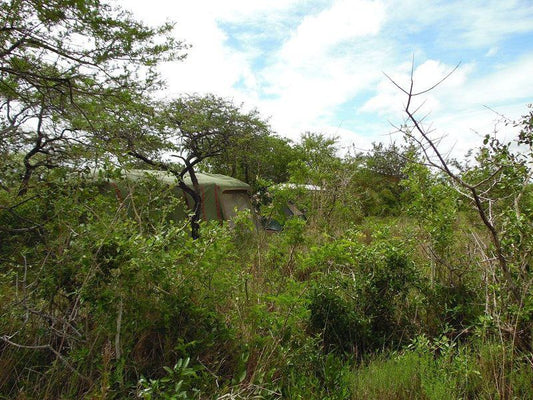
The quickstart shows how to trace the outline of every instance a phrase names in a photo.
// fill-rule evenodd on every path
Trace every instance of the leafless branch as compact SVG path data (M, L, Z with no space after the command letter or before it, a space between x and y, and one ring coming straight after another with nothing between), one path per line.
M413 129L420 135L420 139L416 137L410 132L405 133L418 144L429 164L446 174L455 183L471 194L467 197L474 201L474 205L482 221L489 232L500 267L505 277L507 283L516 301L520 301L520 294L513 280L501 243L500 236L493 222L492 217L488 214L483 205L483 200L478 191L479 185L473 185L466 182L457 174L453 172L446 157L443 155L438 147L438 142L430 137L428 130L424 129L421 123L420 119L416 118L411 108L413 98L432 90L443 82L459 67L460 63L443 78L429 88L420 92L415 93L413 90L414 84L414 59L411 67L410 84L409 89L405 89L387 75L387 78L398 88L407 95L407 103L404 110L413 126ZM432 156L436 157L437 161L434 161Z
M0 336L0 339L6 343L14 347L22 349L41 350L48 350L52 352L68 369L79 377L87 381L90 379L83 375L66 360L65 357L52 346L50 344L38 345L25 345L14 342L11 340L11 336L5 335Z

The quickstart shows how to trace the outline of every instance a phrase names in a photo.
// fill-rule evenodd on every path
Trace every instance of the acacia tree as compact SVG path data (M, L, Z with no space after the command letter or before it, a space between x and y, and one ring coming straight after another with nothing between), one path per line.
M289 163L299 158L300 154L292 145L289 139L279 137L270 133L267 129L247 133L233 141L225 148L220 156L210 159L204 164L208 170L217 173L227 174L244 181L252 186L256 185L258 177L259 178L277 183L287 182L289 178L289 171L288 167Z
M20 194L26 193L33 172L41 167L51 168L80 156L79 152L73 157L74 150L96 150L97 135L100 113L95 111L105 103L128 105L131 99L160 86L155 67L159 61L184 57L178 54L186 46L170 38L172 23L152 29L133 19L129 13L98 0L10 0L0 2L0 153L10 156L11 164L1 169L20 176Z
M199 223L201 207L201 198L195 167L203 161L221 155L226 148L231 147L243 137L258 132L268 132L268 127L255 110L246 112L228 100L212 95L201 96L197 95L189 95L155 107L158 111L154 118L147 117L144 129L123 132L122 137L126 142L128 154L154 167L171 173L176 177L179 187L193 198L194 206L190 221L193 238L199 238ZM187 186L184 180L187 174L190 178L194 188Z
M367 169L372 172L381 176L387 177L396 182L400 181L401 179L405 178L404 170L410 155L415 150L407 146L403 146L392 143L388 145L384 145L383 143L372 143L372 148L365 157L364 161Z

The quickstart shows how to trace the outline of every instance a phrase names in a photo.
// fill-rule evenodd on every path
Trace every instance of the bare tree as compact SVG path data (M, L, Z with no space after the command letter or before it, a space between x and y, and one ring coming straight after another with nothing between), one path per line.
M498 198L491 195L491 191L499 185L507 174L514 173L510 170L524 167L524 162L514 157L509 150L510 145L501 145L498 141L492 140L493 151L500 153L499 161L492 163L489 170L482 174L465 174L455 168L452 161L439 147L441 138L435 137L434 132L425 122L426 116L419 116L421 105L417 108L413 105L414 99L434 89L443 82L458 68L459 64L449 73L429 88L419 91L414 91L414 60L413 62L410 75L410 82L408 87L403 87L385 73L387 78L401 91L405 94L407 100L404 111L407 115L407 123L398 129L412 141L417 144L425 160L426 165L439 171L448 178L453 187L465 198L470 201L487 231L493 246L493 258L496 262L502 274L504 284L510 292L516 304L521 305L525 294L518 285L510 266L511 260L516 254L510 254L502 242L505 231L499 223L494 211ZM523 188L513 193L515 203L520 202L523 192L530 177L530 173L520 173L517 186ZM485 144L491 140L486 137Z

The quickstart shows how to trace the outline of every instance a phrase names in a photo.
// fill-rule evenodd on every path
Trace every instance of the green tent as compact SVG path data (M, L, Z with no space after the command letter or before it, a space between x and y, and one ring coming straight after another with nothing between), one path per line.
M201 200L201 218L204 220L230 220L240 211L247 210L252 211L252 205L250 199L250 186L240 180L227 176L218 174L196 173L199 185ZM124 172L124 178L121 182L117 181L110 182L115 190L125 194L126 184L146 179L156 179L159 183L168 185L174 191L176 195L183 199L189 209L193 209L194 203L192 197L184 192L177 184L177 179L170 173L164 171L144 170L129 170ZM191 179L187 174L183 180L190 188L194 189Z

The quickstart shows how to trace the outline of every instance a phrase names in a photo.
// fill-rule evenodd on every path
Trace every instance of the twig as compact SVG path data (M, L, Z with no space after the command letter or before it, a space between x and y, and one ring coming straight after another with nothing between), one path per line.
M1 341L2 340L6 343L12 346L23 349L44 350L49 350L56 355L56 357L64 363L66 367L74 373L79 377L89 382L89 378L83 375L76 369L55 349L49 344L43 345L24 345L14 342L10 340L11 337L7 335L4 335L0 337Z

